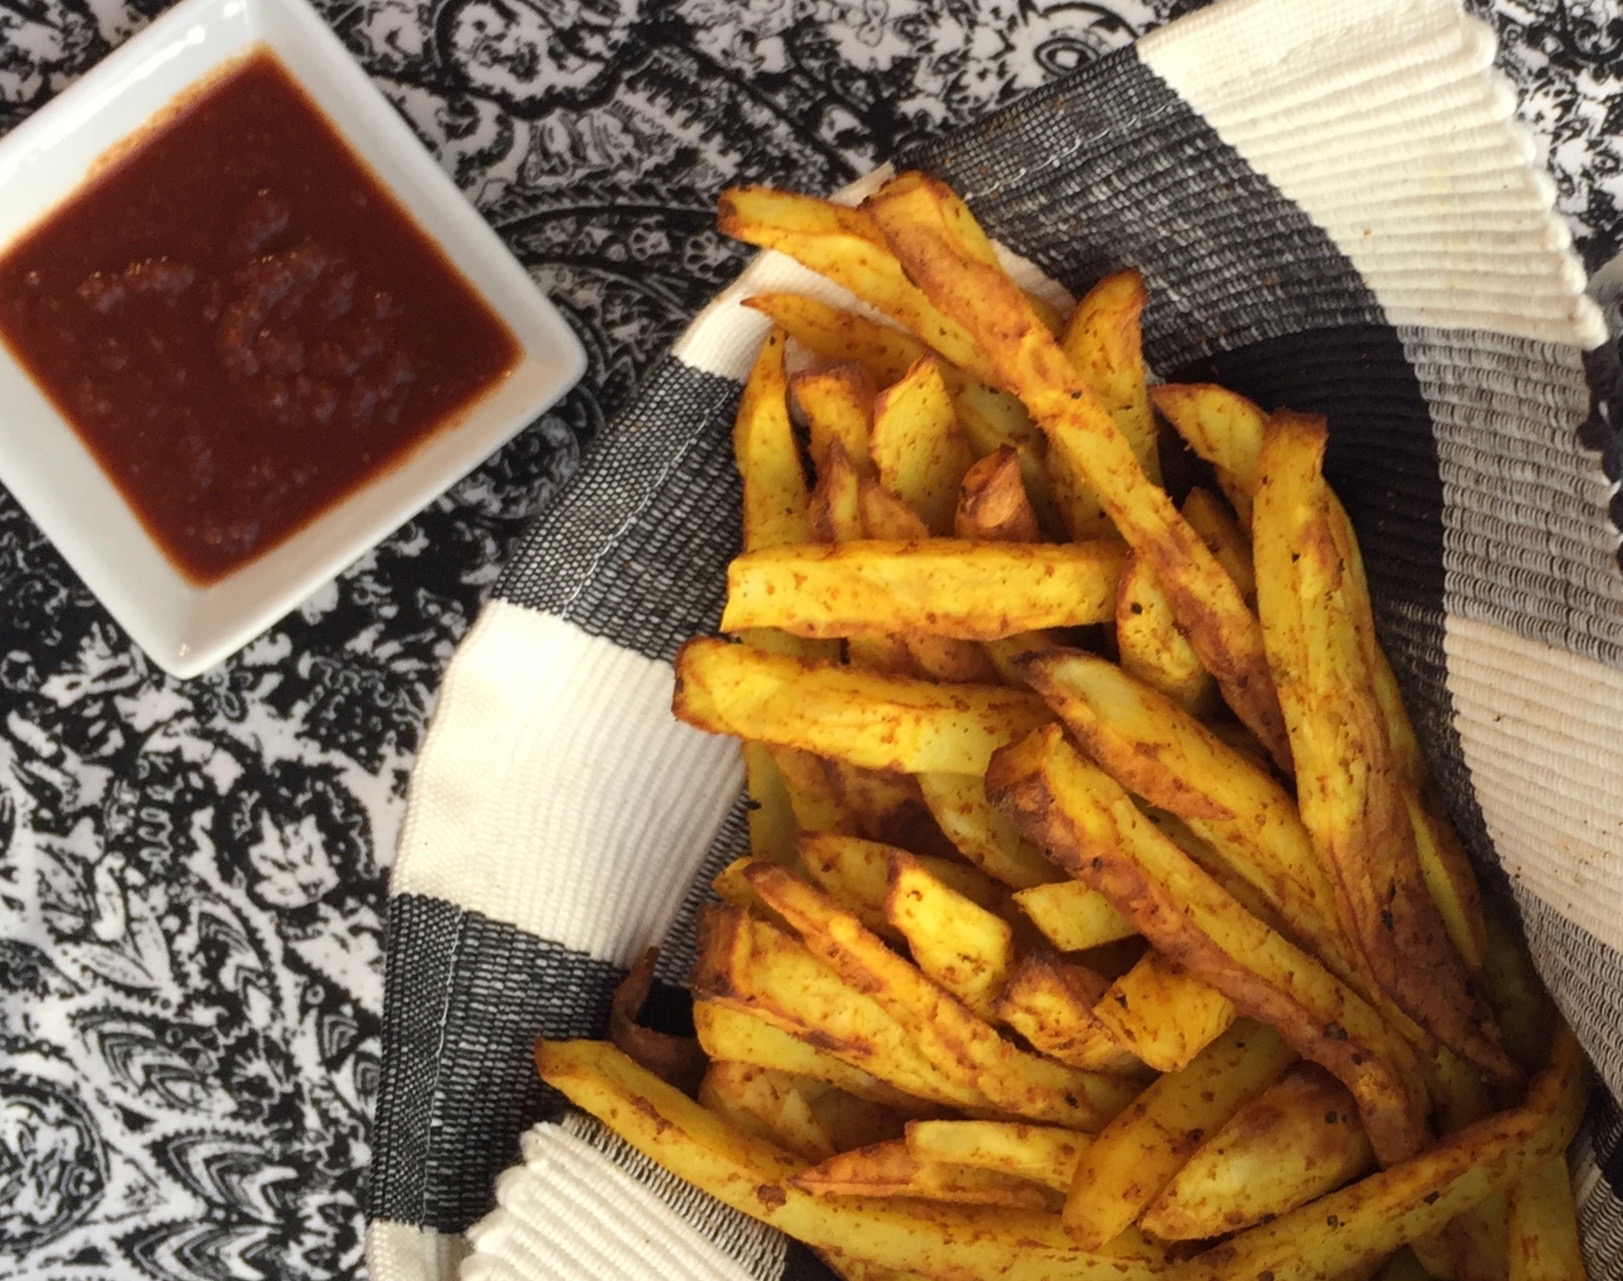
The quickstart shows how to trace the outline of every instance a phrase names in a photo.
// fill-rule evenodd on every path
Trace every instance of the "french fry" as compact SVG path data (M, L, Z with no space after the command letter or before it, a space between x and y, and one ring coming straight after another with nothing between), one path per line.
M1109 986L1109 980L1084 966L1037 952L1020 960L993 1007L996 1018L1026 1039L1037 1051L1064 1064L1084 1070L1126 1074L1140 1073L1143 1065L1135 1055L1122 1047L1096 1015L1096 1005Z
M733 434L735 458L743 482L743 540L745 550L807 542L809 535L807 488L789 418L784 355L786 336L776 329L769 334L742 391Z
M1148 389L1149 399L1195 453L1213 466L1221 488L1234 507L1243 526L1251 526L1251 502L1256 489L1267 415L1247 398L1221 387L1207 384L1176 385L1168 384Z
M799 1160L733 1129L705 1109L638 1067L604 1042L570 1041L538 1043L536 1063L543 1079L647 1157L735 1209L783 1231L815 1249L835 1249L840 1255L945 1281L1149 1281L1161 1271L1165 1253L1135 1238L1113 1246L1109 1253L1089 1254L1071 1243L1051 1215L1031 1211L814 1197L789 1182L804 1166Z
M859 474L875 475L869 455L871 429L878 389L865 368L855 363L841 363L796 373L788 379L789 388L806 418L811 455L820 475L826 466L830 443L839 441Z
M809 877L835 899L852 910L867 924L871 916L885 926L878 933L892 932L884 913L890 887L889 869L891 856L899 852L896 847L869 840L834 834L805 834L797 841L802 863ZM1001 911L1005 895L999 884L973 866L926 855L913 855L932 875L956 893L989 911Z
M1080 376L1099 399L1130 446L1147 478L1158 485L1161 479L1157 428L1146 391L1146 374L1142 353L1140 316L1149 299L1141 275L1135 269L1107 274L1080 299L1061 337L1061 347Z
M1157 948L1231 999L1242 1015L1273 1025L1301 1056L1326 1067L1352 1091L1375 1149L1387 1164L1403 1160L1425 1145L1427 1101L1419 1067L1411 1050L1374 1009L1312 957L1255 918L1150 823L1115 782L1068 746L1058 726L1049 726L995 756L987 780L988 794L1025 834L1072 874L1104 894Z
M1231 1026L1237 1016L1234 1005L1226 996L1190 975L1159 952L1151 950L1098 998L1092 1014L1117 1045L1159 1073L1179 1071Z
M1210 1135L1146 1210L1142 1222L1145 1229L1166 1240L1197 1240L1221 1236L1283 1214L1365 1173L1373 1167L1373 1154L1358 1121L1354 1102L1341 1084L1313 1064L1297 1064Z
M975 460L969 442L957 422L950 397L935 360L927 356L920 359L900 381L884 389L875 401L869 451L882 484L909 504L925 522L931 533L939 536L951 533L955 504L964 476Z
M907 943L914 962L926 976L953 995L984 1021L992 1022L997 998L1008 982L1015 965L1014 935L1006 920L953 889L917 857L898 849L889 857L889 891L885 904L885 917Z
M814 754L789 746L769 746L768 750L782 778L797 828L807 832L834 832L854 834L859 829L856 819L845 810L828 779L823 760Z
M859 831L871 840L912 848L929 849L934 853L947 854L950 850L937 831L916 784L909 775L897 772L870 770L842 761L823 760L821 764L830 785L844 810L855 817Z
M1500 1079L1516 1079L1517 1070L1504 1051L1497 1031L1422 877L1404 781L1394 761L1381 707L1374 693L1370 657L1346 593L1346 563L1332 534L1328 492L1320 468L1326 437L1323 420L1281 413L1269 420L1254 508L1255 563L1263 628L1297 763L1298 803L1304 824L1330 871L1341 919L1380 986L1401 1009L1445 1044Z
M1006 818L987 800L982 776L928 771L915 776L925 801L942 832L966 860L992 878L1018 890L1062 880L1064 875L1018 834Z
M1463 1211L1509 1189L1565 1151L1576 1132L1587 1103L1590 1080L1577 1040L1563 1027L1554 1038L1547 1066L1534 1079L1523 1103L1446 1138L1428 1150L1229 1240L1173 1270L1177 1281L1224 1281L1274 1274L1278 1281L1325 1281L1362 1264L1376 1261L1402 1246L1439 1229Z
M750 802L747 820L752 854L786 866L794 866L797 860L794 838L797 825L787 786L782 774L768 749L761 744L745 742L742 746L746 775L746 789Z
M709 732L742 735L775 746L794 747L871 769L982 774L996 748L1049 718L1039 699L1024 691L968 685L944 685L855 670L831 663L770 654L707 637L686 643L675 659L677 686L672 708L679 719Z
M1220 499L1209 491L1198 486L1191 489L1185 499L1182 511L1185 518L1240 589L1249 607L1255 608L1255 582L1249 537Z
M735 1128L809 1161L822 1161L836 1153L831 1138L814 1116L797 1077L778 1070L724 1061L712 1061L698 1089L697 1101Z
M905 1140L896 1140L834 1155L793 1177L793 1186L821 1196L915 1197L941 1203L1011 1207L1039 1211L1052 1210L1056 1199L1050 1191L1036 1182L999 1171L920 1158L911 1151Z
M870 633L920 633L970 640L992 640L1039 628L1086 625L1110 619L1122 562L1120 545L1104 541L1068 545L988 543L930 539L904 542L876 541L774 548L741 556L728 569L728 599L721 626L727 632L773 626L797 635L828 638Z
M1054 1122L1085 1130L1097 1129L1126 1104L1134 1092L1132 1085L1116 1078L1074 1070L1017 1050L958 1001L889 949L855 917L822 892L768 864L758 863L746 872L756 892L798 932L809 951L855 988L862 990L912 1037L918 1050L945 1075L991 1100L992 1108L1023 1119Z
M1003 446L979 460L965 473L953 520L953 532L957 538L1016 543L1038 543L1042 537L1038 517L1030 501L1020 469L1019 454L1012 446Z
M1005 274L978 258L967 208L942 184L914 176L912 182L887 185L865 203L897 257L935 305L973 332L997 372L993 382L1015 392L1047 434L1051 458L1061 456L1086 482L1123 538L1146 556L1195 652L1217 681L1231 707L1283 767L1289 763L1289 744L1263 650L1261 630L1235 585L1161 489L1146 477L1130 446Z
M1063 1212L1066 1229L1084 1247L1097 1248L1134 1223L1209 1134L1214 1133L1242 1107L1263 1092L1296 1056L1272 1029L1241 1020L1181 1071L1158 1078L1134 1103L1101 1132L1082 1154Z
M1069 952L1083 951L1135 935L1138 930L1118 912L1102 894L1079 881L1066 880L1018 890L1014 895L1014 901L1049 942L1058 950Z
M1217 706L1217 687L1188 642L1178 630L1171 604L1157 583L1149 561L1136 552L1129 556L1120 573L1114 611L1118 651L1122 670L1170 697L1195 716L1207 714Z
M1509 1192L1509 1281L1582 1281L1587 1276L1580 1242L1570 1173L1564 1156L1557 1155L1533 1167Z
M1033 1181L1062 1194L1069 1191L1078 1161L1091 1140L1073 1130L1015 1122L976 1120L924 1120L907 1122L905 1140L908 1149L916 1158L996 1171Z

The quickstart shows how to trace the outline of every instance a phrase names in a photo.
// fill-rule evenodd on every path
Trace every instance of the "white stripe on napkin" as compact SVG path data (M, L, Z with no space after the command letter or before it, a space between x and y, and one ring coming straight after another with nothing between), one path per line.
M1584 272L1569 250L1570 235L1550 210L1552 185L1525 169L1533 149L1528 135L1510 119L1516 102L1492 69L1492 32L1476 19L1427 0L1361 0L1356 4L1326 5L1320 0L1232 0L1145 36L1137 46L1140 58L1211 125L1245 160L1328 232L1370 285L1393 324L1482 329L1592 349L1606 338L1600 311L1583 293ZM1514 247L1503 255L1483 250L1497 243Z
M429 1229L387 1220L374 1220L367 1225L366 1268L369 1281L441 1281L452 1276L470 1250L469 1242L462 1235L446 1235Z
M641 657L553 617L497 601L488 604L451 663L412 781L391 893L430 895L605 961L627 964L665 935L686 889L743 782L737 744L676 722L669 709L675 680L670 665Z

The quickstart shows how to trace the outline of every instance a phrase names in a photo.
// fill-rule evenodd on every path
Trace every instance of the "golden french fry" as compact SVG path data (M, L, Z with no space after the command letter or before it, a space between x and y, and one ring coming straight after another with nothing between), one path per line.
M1185 518L1238 586L1248 605L1255 609L1255 580L1251 557L1250 539L1220 498L1198 486L1191 489L1185 499L1182 511Z
M1226 1031L1237 1017L1234 1005L1226 996L1190 975L1164 955L1152 949L1098 998L1092 1014L1118 1045L1157 1072L1175 1072L1187 1066L1194 1057Z
M1219 483L1245 527L1250 527L1252 498L1256 488L1267 415L1249 400L1224 388L1208 384L1168 385L1150 388L1149 399L1197 455L1214 466Z
M759 743L747 742L741 746L746 773L746 789L750 802L747 820L752 854L786 866L796 866L797 856L794 840L797 825L786 783L769 750Z
M917 1158L1001 1172L1038 1183L1061 1193L1069 1191L1080 1156L1091 1140L1069 1129L1016 1122L977 1120L922 1120L908 1121L905 1139L909 1151Z
M1510 1189L1508 1229L1509 1281L1583 1281L1587 1274L1580 1243L1570 1172L1564 1156L1558 1155L1534 1167Z
M843 809L856 819L859 832L871 840L907 847L930 848L944 854L951 852L936 830L916 784L910 776L902 773L864 769L848 762L825 760L820 763Z
M1196 716L1204 715L1216 708L1217 686L1183 635L1179 632L1170 602L1157 584L1149 561L1136 552L1129 555L1120 573L1114 611L1118 652L1123 670L1169 697Z
M995 383L1017 393L1049 439L1050 458L1061 456L1088 485L1128 544L1146 555L1189 640L1240 719L1249 726L1283 768L1289 761L1289 746L1262 645L1261 630L1235 585L1168 498L1144 473L1127 442L1007 276L978 258L973 238L964 231L973 221L960 201L940 183L920 178L904 188L884 187L865 204L906 270L936 305L974 333L996 371Z
M712 1061L698 1089L698 1102L735 1128L812 1162L821 1161L835 1154L832 1139L813 1114L797 1077L779 1070L725 1061Z
M1030 1120L1055 1122L1086 1130L1098 1128L1125 1105L1135 1092L1133 1086L1116 1078L1074 1070L1020 1051L862 926L857 917L811 885L760 862L746 872L755 891L798 932L809 951L852 985L865 993L913 1037L916 1048L943 1074L990 1099L993 1109Z
M889 1202L867 1198L822 1198L800 1191L789 1180L804 1167L798 1159L740 1133L603 1042L570 1041L538 1043L536 1055L541 1077L581 1109L592 1114L642 1154L735 1209L779 1229L814 1248L837 1250L840 1255L947 1281L1150 1281L1162 1271L1164 1251L1130 1238L1105 1253L1088 1254L1071 1243L1051 1214L1013 1209Z
M820 475L826 466L829 446L834 440L840 443L858 472L865 475L874 474L869 454L870 435L878 388L863 366L853 363L843 363L802 371L789 378L789 387L807 421L810 453Z
M785 335L776 329L769 334L742 391L733 434L735 458L742 479L744 548L749 549L806 542L809 536L807 487L789 417L784 362Z
M675 661L677 688L672 707L678 718L708 732L733 734L779 746L795 747L872 769L918 772L983 773L994 749L1048 719L1047 709L1029 692L971 685L942 685L850 669L835 664L770 654L707 637L684 644Z
M1194 1240L1218 1237L1287 1212L1369 1171L1374 1157L1358 1119L1355 1104L1343 1085L1313 1064L1297 1064L1210 1135L1146 1210L1141 1223L1149 1231L1166 1240Z
M951 533L953 513L963 478L975 460L969 442L957 422L950 397L936 362L929 356L921 358L900 381L884 389L875 401L869 448L881 484L908 503L936 536Z
M1095 1006L1110 984L1108 979L1084 966L1037 952L1020 960L994 1006L995 1017L1021 1035L1037 1051L1064 1064L1084 1070L1128 1074L1141 1072L1143 1065L1135 1055L1121 1047L1095 1013Z
M1064 876L1021 836L987 799L982 776L976 775L930 772L915 776L925 802L944 835L968 861L985 874L1017 890L1053 882Z
M713 1059L751 1064L821 1081L835 1087L842 1095L880 1106L891 1114L907 1117L927 1117L937 1108L820 1049L783 1028L740 1008L708 1000L697 1000L693 1006L696 1035L702 1049Z
M817 299L789 293L767 293L744 299L744 305L762 313L815 357L830 363L853 363L862 366L876 387L899 380L928 349L917 339L902 330Z
M1106 541L1062 545L971 542L946 538L899 542L877 540L778 547L740 556L728 569L728 599L721 626L728 632L771 626L802 636L829 638L874 633L919 633L968 640L993 640L1038 628L1080 626L1110 618L1123 558L1119 544Z
M1465 1210L1511 1188L1527 1176L1563 1154L1577 1130L1587 1104L1590 1080L1581 1049L1569 1030L1562 1028L1552 1043L1548 1064L1533 1080L1524 1103L1448 1137L1426 1151L1214 1247L1176 1270L1177 1281L1225 1281L1259 1277L1271 1272L1281 1281L1326 1281L1351 1268L1382 1259L1392 1251L1441 1228Z
M1006 920L953 889L918 858L900 849L889 855L889 891L885 904L885 917L906 942L914 962L927 977L952 994L981 1019L991 1023L997 999L1015 968L1014 934Z
M1331 878L1344 929L1352 936L1376 981L1397 1006L1446 1045L1501 1079L1515 1079L1518 1071L1505 1053L1490 1011L1472 986L1470 975L1425 884L1406 798L1407 784L1396 767L1379 702L1374 693L1369 656L1346 590L1346 564L1333 535L1321 462L1327 435L1322 419L1282 413L1269 420L1253 515L1260 614L1297 765L1298 807Z
M1082 1154L1063 1214L1067 1231L1083 1246L1109 1241L1135 1221L1209 1135L1215 1132L1242 1107L1263 1092L1296 1056L1270 1028L1245 1020L1238 1023L1179 1072L1158 1078L1139 1098L1098 1135Z
M1037 515L1030 501L1021 472L1018 451L1010 446L1003 446L979 460L964 475L953 522L953 532L959 539L977 539L994 542L1037 543L1042 539Z
M1054 1194L1036 1182L999 1171L920 1158L900 1139L833 1155L792 1178L793 1185L809 1193L826 1196L917 1197L940 1203L1002 1206L1042 1211L1054 1208Z
M822 833L802 835L798 846L803 869L818 886L853 913L874 932L899 941L901 936L886 917L886 902L890 891L889 868L892 855L906 852L880 842L849 836ZM992 912L1002 907L1003 893L996 883L973 867L925 855L913 855L938 880L951 887L954 892Z
M814 754L789 746L769 745L768 750L783 780L797 827L805 832L822 832L857 833L857 820L845 810L828 780L824 761Z
M1017 890L1012 898L1050 944L1060 951L1083 951L1135 935L1138 930L1118 912L1102 894L1079 881L1066 880Z
M1324 1065L1352 1091L1375 1149L1386 1163L1399 1162L1425 1145L1427 1112L1424 1082L1412 1050L1365 1001L1313 958L1251 915L1148 820L1114 781L1082 758L1054 725L997 754L987 775L988 794L1027 836L1074 876L1102 892L1157 948L1231 999L1242 1015L1273 1025L1301 1056Z
M1133 269L1108 274L1090 289L1078 303L1061 338L1061 346L1074 368L1106 408L1119 431L1127 440L1147 477L1159 485L1161 477L1157 428L1146 391L1146 375L1142 352L1140 316L1149 299L1140 273Z

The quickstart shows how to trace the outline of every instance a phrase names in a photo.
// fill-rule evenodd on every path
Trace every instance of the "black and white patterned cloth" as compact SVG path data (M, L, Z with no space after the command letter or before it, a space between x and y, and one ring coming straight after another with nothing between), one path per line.
M1434 297L1408 296L1403 261L1373 262L1348 248L1350 209L1313 187L1311 131L1297 151L1247 151L1243 105L1204 98L1216 46L1175 67L1178 40L1100 60L1193 5L1107 0L323 0L323 14L582 334L591 368L560 408L243 653L194 683L170 680L131 649L10 499L0 494L0 1275L68 1279L348 1276L363 1268L363 1204L378 1279L448 1275L523 1135L549 1111L527 1064L532 1036L600 1030L605 998L626 960L670 932L664 979L678 979L704 859L739 840L737 771L726 748L656 716L669 694L669 654L686 633L711 628L735 537L736 485L720 425L749 335L717 311L669 357L667 350L747 255L711 230L714 195L741 179L830 192L899 154L936 166L970 191L995 232L1061 282L1131 259L1159 300L1150 315L1152 357L1162 374L1212 369L1262 398L1327 409L1337 423L1337 475L1371 544L1396 644L1438 751L1437 763L1481 849L1493 841L1508 865L1541 958L1582 1026L1623 984L1617 978L1617 596L1601 548L1608 491L1566 422L1577 402L1575 317L1540 313L1518 292L1503 316L1436 324ZM1617 252L1623 206L1623 16L1614 2L1478 4L1583 263L1592 271ZM679 1195L580 1123L529 1132L523 1154L577 1194L529 1275L637 1275L648 1264L626 1227L646 1226L665 1275L777 1274L808 1261L772 1236ZM164 6L147 0L0 0L0 126L44 102ZM1156 222L1106 217L1112 182L1200 223L1200 234L1153 240ZM1588 1176L1596 1258L1617 1259L1619 1169ZM1496 775L1501 699L1552 740L1516 741L1518 768ZM485 1221L477 1270L502 1268L523 1243L512 1219ZM1597 1059L1618 1084L1617 1025L1587 1021ZM1051 84L1029 107L980 132L957 132L983 112ZM1617 1165L1620 1125L1601 1111L1596 1146ZM1492 280L1493 255L1464 267L1463 290ZM1204 179L1179 157L1222 154ZM523 1176L502 1181L525 1222ZM1098 214L1083 235L1054 211ZM1474 75L1487 46L1455 51Z

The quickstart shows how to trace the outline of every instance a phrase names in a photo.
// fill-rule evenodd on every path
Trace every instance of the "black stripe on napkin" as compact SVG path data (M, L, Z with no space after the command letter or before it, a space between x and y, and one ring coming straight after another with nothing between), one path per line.
M1535 963L1604 1080L1616 1096L1623 1097L1623 1029L1616 1016L1619 993L1623 993L1623 956L1571 921L1530 891L1519 891L1515 895L1530 950ZM1619 1160L1617 1189L1623 1194L1623 1159Z
M631 405L605 431L558 502L531 526L499 581L496 594L510 602L562 617L587 632L654 659L670 659L685 639L717 629L725 593L725 567L740 547L740 488L732 453L730 427L740 391L739 383L688 367L669 355L657 365Z
M495 1176L518 1160L518 1137L526 1127L559 1110L562 1100L535 1075L532 1050L536 1038L603 1035L610 996L625 970L432 897L407 894L390 899L383 1038L390 1051L384 1056L367 1201L367 1215L452 1233L462 1231L490 1210Z
M1588 1119L1593 1151L1593 1160L1600 1174L1599 1184L1579 1200L1581 1238L1585 1257L1591 1264L1590 1281L1616 1281L1623 1273L1623 1113L1605 1091L1597 1091ZM1581 1178L1585 1171L1581 1162L1578 1172Z

